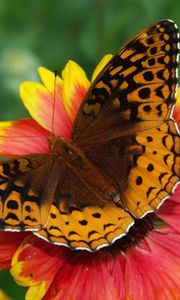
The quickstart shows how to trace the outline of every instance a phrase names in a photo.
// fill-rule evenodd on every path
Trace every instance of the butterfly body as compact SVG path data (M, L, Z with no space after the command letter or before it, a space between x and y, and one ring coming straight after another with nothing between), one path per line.
M116 202L120 202L120 196L118 191L112 183L110 178L103 174L102 170L97 168L97 166L92 163L86 156L84 152L78 147L74 145L70 142L65 141L65 139L61 138L53 137L53 136L49 138L50 144L50 149L55 153L57 153L58 159L60 163L60 169L67 169L72 172L76 176L78 176L81 182L86 186L87 190L91 190L95 198L99 197L103 203L104 200L107 200Z
M140 32L113 56L92 84L77 113L72 129L70 141L66 141L61 137L49 137L50 154L35 154L0 162L0 230L20 231L24 230L35 231L38 236L55 244L68 246L73 249L82 249L90 251L98 250L109 245L127 235L137 221L156 211L174 190L180 179L180 138L177 126L172 117L173 107L176 101L178 57L179 51L179 35L176 24L169 20L163 20L147 28Z

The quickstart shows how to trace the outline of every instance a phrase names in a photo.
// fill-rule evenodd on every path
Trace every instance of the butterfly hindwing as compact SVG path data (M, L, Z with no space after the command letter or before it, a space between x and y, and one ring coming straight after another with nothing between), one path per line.
M177 58L179 50L179 38L176 25L172 21L164 20L149 27L139 33L115 55L113 57L97 77L91 86L78 112L73 126L72 137L73 141L78 144L85 143L89 144L94 142L93 137L95 136L98 141L101 134L101 139L108 140L108 136L117 137L124 134L129 134L157 126L165 120L170 118L172 107L175 102L175 93L177 85Z
M175 124L173 120L168 120L158 127L143 131L131 136L121 137L110 141L104 144L92 146L88 149L86 149L86 155L93 163L98 168L111 179L120 192L120 200L118 204L136 218L141 218L148 213L154 211L163 203L164 199L172 193L175 185L180 180L180 137Z
M128 189L123 191L122 196L124 202L134 217L141 218L148 213L147 206L149 206L152 211L156 211L168 196L172 194L176 185L180 179L180 136L173 121L169 120L158 127L154 128L138 133L133 139L135 147L141 147L141 151L133 154L133 149L129 149L131 163L133 164L128 176Z
M66 169L64 174L64 178L59 186L62 191L56 194L59 195L52 204L51 207L48 220L46 224L35 234L55 244L68 246L74 249L85 249L90 251L94 251L111 244L117 239L125 236L134 223L133 218L123 209L110 202L101 201L94 191L89 190L84 182L70 170Z

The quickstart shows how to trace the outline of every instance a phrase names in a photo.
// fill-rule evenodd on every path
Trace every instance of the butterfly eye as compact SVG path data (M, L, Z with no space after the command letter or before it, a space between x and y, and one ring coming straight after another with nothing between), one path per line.
M74 151L67 146L68 145L63 145L63 148L64 152L70 156L72 156L74 152L72 152Z
M67 151L66 151L68 155L73 155L73 151L71 149L67 149Z

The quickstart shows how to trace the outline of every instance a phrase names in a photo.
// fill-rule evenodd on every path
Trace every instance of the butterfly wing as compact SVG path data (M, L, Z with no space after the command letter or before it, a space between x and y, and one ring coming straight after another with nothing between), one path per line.
M27 155L27 156L0 162L0 230L13 230L17 231L32 230L36 230L46 223L48 217L51 204L53 199L56 186L56 182L53 176L57 171L57 166L60 174L60 169L55 162L56 160L54 155L48 155L40 154L38 155ZM52 177L48 175L52 173Z
M130 228L134 223L133 219L125 210L118 207L112 202L106 203L100 199L96 193L87 187L89 186L76 175L70 169L66 168L63 178L60 178L59 185L59 191L56 192L57 198L53 201L47 223L37 232L35 234L44 239L58 245L66 245L73 249L83 249L92 251L98 250L103 247L111 244L116 240L126 235Z
M147 213L155 211L173 191L175 186L180 181L180 137L175 124L172 120L168 120L158 127L143 131L131 136L121 137L110 141L104 144L91 147L87 150L86 155L89 159L111 179L120 192L120 205L135 218L143 218Z
M175 102L175 94L177 87L177 73L179 45L179 36L177 31L177 27L172 21L164 20L149 27L139 33L114 56L97 77L90 88L80 108L75 120L72 132L72 141L78 145L88 145L96 143L100 140L104 141L124 135L132 134L147 129L159 126L165 120L170 118L173 106Z

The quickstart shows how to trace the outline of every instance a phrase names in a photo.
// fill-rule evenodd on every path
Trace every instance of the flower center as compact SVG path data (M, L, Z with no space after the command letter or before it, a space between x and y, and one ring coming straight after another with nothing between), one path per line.
M156 224L157 220L155 213L148 213L144 218L140 219L135 219L135 223L130 229L128 233L124 237L119 240L117 240L111 247L110 245L110 250L119 250L125 252L130 248L133 246L137 245L147 234L155 228L157 227Z

